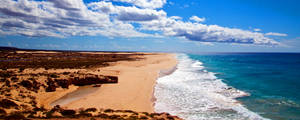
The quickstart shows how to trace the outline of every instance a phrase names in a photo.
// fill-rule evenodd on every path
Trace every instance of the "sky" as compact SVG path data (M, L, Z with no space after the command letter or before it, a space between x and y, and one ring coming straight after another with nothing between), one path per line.
M65 50L109 51L144 51L177 52L195 53L204 52L300 52L300 11L300 0L196 0L0 0L0 46L5 46L32 49Z

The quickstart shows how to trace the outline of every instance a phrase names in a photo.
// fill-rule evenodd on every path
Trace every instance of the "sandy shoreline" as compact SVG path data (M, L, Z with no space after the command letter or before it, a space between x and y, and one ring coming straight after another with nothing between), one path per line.
M109 75L118 73L119 80L118 84L104 84L98 89L94 92L81 98L77 100L74 100L61 106L72 109L87 108L93 107L106 109L108 108L112 109L127 110L132 110L142 112L154 112L153 106L155 98L153 98L154 87L158 77L161 76L160 71L163 71L163 74L167 74L172 71L174 71L174 67L176 67L177 62L174 54L167 54L162 53L158 54L150 54L142 56L146 59L134 61L122 61L116 62L111 65L107 67L101 68L103 74ZM106 72L111 71L113 72Z
M0 52L2 56L0 64L1 67L0 72L0 104L0 119L6 119L15 118L23 119L27 118L40 119L50 119L54 118L65 119L73 118L80 119L88 119L94 117L104 119L181 119L176 116L171 115L168 113L155 113L154 108L154 88L157 78L164 74L169 74L176 66L177 62L173 54L159 53L123 52L87 52L65 51L22 51L9 50Z

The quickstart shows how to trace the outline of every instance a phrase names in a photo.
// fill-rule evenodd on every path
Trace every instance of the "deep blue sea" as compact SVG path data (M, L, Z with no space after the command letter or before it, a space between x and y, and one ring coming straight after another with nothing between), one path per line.
M282 120L300 120L300 54L292 53L206 53L201 54L177 54L178 63L176 71L170 75L158 78L154 93L157 100L155 106L156 112L168 112L188 120L259 120L263 119Z

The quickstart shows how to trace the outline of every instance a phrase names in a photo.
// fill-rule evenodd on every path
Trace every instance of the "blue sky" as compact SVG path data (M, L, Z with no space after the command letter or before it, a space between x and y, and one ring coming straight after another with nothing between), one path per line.
M201 52L300 52L300 8L296 5L300 4L299 0L201 0L142 0L138 1L132 0L108 0L104 1L94 0L90 1L70 0L35 1L21 0L2 0L0 3L0 46L9 46L22 48L72 50L122 51L151 51L184 52L194 53Z

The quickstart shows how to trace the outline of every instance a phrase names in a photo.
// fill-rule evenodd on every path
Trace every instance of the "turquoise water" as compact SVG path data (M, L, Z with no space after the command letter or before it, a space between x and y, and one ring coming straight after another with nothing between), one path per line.
M256 113L265 118L276 120L300 120L300 54L286 53L216 53L214 54L206 54L188 55L192 60L196 60L202 62L204 67L207 71L215 73L215 76L227 85L250 94L250 96L245 97L237 98L238 101L241 101L244 106L251 111Z

